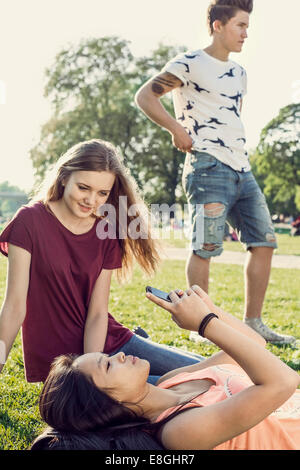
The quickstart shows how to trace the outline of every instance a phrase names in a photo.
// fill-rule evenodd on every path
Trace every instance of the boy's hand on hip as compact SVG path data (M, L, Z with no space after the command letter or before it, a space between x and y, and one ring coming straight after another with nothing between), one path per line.
M193 144L193 140L192 139L186 130L180 125L179 125L173 133L172 131L172 140L173 144L179 151L186 152L190 152L192 148Z

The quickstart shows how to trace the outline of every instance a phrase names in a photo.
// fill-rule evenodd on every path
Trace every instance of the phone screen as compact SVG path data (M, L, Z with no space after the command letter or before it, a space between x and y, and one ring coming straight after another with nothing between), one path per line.
M172 302L170 298L169 297L168 293L165 292L155 288L148 286L146 287L146 291L151 293L157 297L163 300L170 302Z

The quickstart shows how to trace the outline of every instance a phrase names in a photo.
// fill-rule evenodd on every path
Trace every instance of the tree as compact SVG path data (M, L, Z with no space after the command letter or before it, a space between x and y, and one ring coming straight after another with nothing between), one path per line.
M299 140L300 136L300 103L289 105L281 109L278 116L271 121L262 131L259 144L255 153L252 158L253 171L261 185L268 201L270 209L273 213L282 213L296 215L300 210L300 144Z
M171 137L169 133L152 122L145 116L141 114L142 118L141 127L141 135L144 142L143 165L142 171L144 181L149 183L144 186L144 193L147 200L152 203L163 203L171 205L177 202L184 204L185 200L182 193L181 184L185 155L173 146ZM136 74L138 78L137 83L136 90L151 77L159 72L168 61L186 48L179 46L175 47L159 44L157 49L148 57L137 59L136 64ZM174 116L173 104L171 99L168 95L162 98L163 105L169 113Z
M26 193L16 186L11 185L8 181L3 181L5 182L0 183L0 216L3 215L7 216L8 215L12 215L18 210L20 206L27 203L28 199Z
M44 95L50 99L54 108L53 118L43 126L40 142L31 152L31 157L39 179L42 179L48 166L57 160L59 156L75 143L93 138L100 138L111 142L120 148L126 160L127 151L135 134L135 119L138 113L133 104L128 85L131 76L133 57L128 47L128 42L114 37L97 39L84 40L77 46L62 50L57 56L54 66L45 72L48 79Z
M57 55L54 66L46 71L48 81L45 90L45 96L51 100L53 107L53 117L42 127L40 143L31 152L31 157L37 176L37 184L42 180L48 167L53 163L70 147L78 142L94 138L100 138L111 142L120 149L125 161L149 202L164 202L172 204L175 200L181 178L184 155L172 147L170 135L149 121L135 105L134 98L137 89L155 73L159 71L168 60L179 52L179 49L160 45L150 58L133 59L128 42L116 37L83 40L79 45L63 50ZM166 98L167 108L172 112L171 100Z

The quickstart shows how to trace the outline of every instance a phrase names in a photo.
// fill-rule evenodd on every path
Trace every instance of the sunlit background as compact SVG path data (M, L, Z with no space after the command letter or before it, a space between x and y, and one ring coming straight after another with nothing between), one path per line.
M210 0L189 0L185 2L177 0L109 0L4 0L0 1L0 183L6 180L22 189L29 190L33 183L33 171L28 151L39 141L41 125L49 119L51 112L50 104L43 96L45 81L45 69L53 64L57 53L69 43L77 43L83 38L110 36L114 35L131 41L131 51L136 56L149 56L160 42L170 45L183 45L190 49L205 48L210 41L206 25L206 11ZM277 1L271 0L256 0L249 31L249 37L242 53L232 55L232 59L240 62L248 71L248 94L244 101L243 116L248 141L247 150L256 148L262 128L274 117L283 106L300 101L299 21L300 15L300 0Z

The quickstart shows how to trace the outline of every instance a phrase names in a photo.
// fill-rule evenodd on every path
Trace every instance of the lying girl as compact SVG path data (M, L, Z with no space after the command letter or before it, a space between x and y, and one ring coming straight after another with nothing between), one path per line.
M155 386L147 382L150 366L148 361L121 352L111 357L99 352L76 356L61 356L55 360L40 396L40 410L42 418L59 433L72 433L76 436L97 431L99 446L101 441L101 430L105 436L110 431L114 437L114 449L120 449L117 440L125 428L145 431L160 441L163 448L184 450L203 449L226 450L285 450L300 449L300 392L297 388L300 382L300 376L267 350L263 338L237 319L218 308L197 285L184 292L174 291L170 294L172 304L148 294L149 299L170 312L174 321L182 328L198 332L220 347L222 351L203 362L167 373Z

